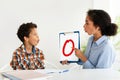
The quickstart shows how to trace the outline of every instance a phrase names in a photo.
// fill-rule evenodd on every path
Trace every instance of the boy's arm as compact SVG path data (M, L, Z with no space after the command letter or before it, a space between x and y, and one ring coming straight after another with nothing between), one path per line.
M18 52L14 52L12 58L12 59L10 63L10 66L14 69L12 70L22 69L22 67L20 63L20 59L17 53Z
M45 58L43 53L44 52L40 50L40 55L41 67L43 70L45 67L44 60Z

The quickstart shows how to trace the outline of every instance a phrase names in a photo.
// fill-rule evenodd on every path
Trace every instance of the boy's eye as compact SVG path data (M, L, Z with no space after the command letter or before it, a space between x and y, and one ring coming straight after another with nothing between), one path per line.
M84 23L87 25L88 25L88 23Z

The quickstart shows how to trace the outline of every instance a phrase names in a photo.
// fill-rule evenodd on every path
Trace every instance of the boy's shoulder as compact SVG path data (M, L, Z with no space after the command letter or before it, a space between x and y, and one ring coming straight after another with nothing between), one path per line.
M23 52L23 49L19 47L15 49L13 53L15 55L16 54L17 55Z
M17 54L25 53L25 51L23 47L21 46L16 49L14 49L16 50L12 53ZM37 47L35 47L35 52L39 54L43 54L43 51Z
M42 53L43 55L43 51L40 49L36 47L36 53Z

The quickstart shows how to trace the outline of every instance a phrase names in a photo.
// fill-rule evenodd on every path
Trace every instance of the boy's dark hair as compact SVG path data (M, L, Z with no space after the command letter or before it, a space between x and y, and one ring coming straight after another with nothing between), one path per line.
M29 23L25 23L27 24L23 23L22 26L21 24L17 32L17 35L19 39L23 42L24 42L24 36L29 37L29 35L31 31L32 28L37 28L37 25L31 22Z
M115 23L111 23L111 19L108 13L103 10L102 10L92 9L94 10L89 10L87 13L87 14L93 22L95 26L99 26L100 29L103 36L104 35L111 36L116 34L117 32L118 27Z

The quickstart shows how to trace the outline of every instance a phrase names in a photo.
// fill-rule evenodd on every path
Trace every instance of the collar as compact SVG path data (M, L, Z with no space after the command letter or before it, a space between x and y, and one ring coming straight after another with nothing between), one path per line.
M26 49L23 43L20 47L23 51L24 52L28 53L27 52ZM35 54L36 53L36 49L34 45L32 48L32 53Z
M98 45L99 45L104 41L107 39L108 39L108 37L104 35L101 37L96 41L94 42Z

